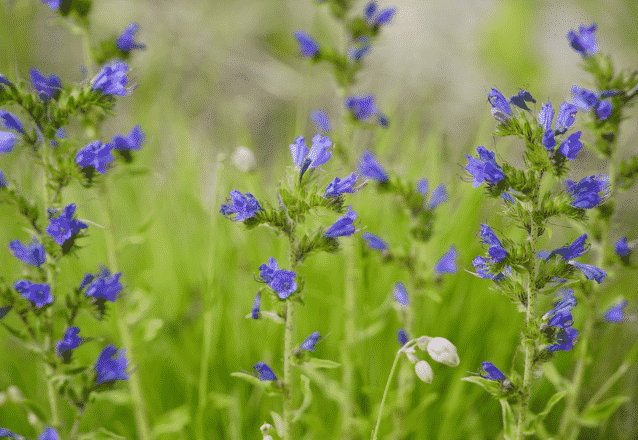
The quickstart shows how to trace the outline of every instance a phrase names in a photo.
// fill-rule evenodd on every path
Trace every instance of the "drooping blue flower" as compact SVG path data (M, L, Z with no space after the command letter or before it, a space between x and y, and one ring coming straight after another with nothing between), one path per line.
M300 349L301 350L305 350L313 352L315 351L315 346L318 341L321 337L320 332L316 331L307 337L305 341L301 344Z
M556 119L556 123L555 134L562 134L568 130L575 122L575 115L578 109L575 105L565 102L563 102L560 107L558 115Z
M374 95L356 96L353 95L346 98L345 103L345 107L359 120L364 121L368 119L372 116L377 112L377 108L375 103L375 99Z
M35 237L34 237L27 247L18 240L14 240L10 242L9 247L14 257L30 265L40 268L41 265L46 262L46 253L43 245L39 243Z
M473 178L473 187L476 188L484 182L491 184L495 184L504 179L505 177L501 167L496 162L495 157L495 153L488 150L482 146L478 146L477 149L479 160L473 157L465 154L469 162L465 169Z
M361 156L359 163L359 173L363 176L381 182L386 182L389 178L385 172L382 167L373 155L373 154L367 151Z
M557 248L550 253L547 259L551 258L554 255L559 255L565 260L572 260L581 256L585 254L589 249L590 245L586 243L586 239L588 238L587 234L584 234L579 237L572 243L566 247Z
M347 209L347 211L345 215L336 220L334 224L330 226L326 232L324 233L324 237L333 238L340 237L349 236L355 233L355 228L353 224L357 217L357 213L352 210L351 204Z
M312 58L316 57L319 52L319 47L315 40L308 34L300 30L295 30L294 35L297 40L299 45L300 53L302 56Z
M488 279L492 279L496 281L503 279L505 276L501 271L497 274L491 273L489 271L490 268L488 264L491 261L482 256L478 256L473 259L472 263L474 268L476 272L481 278Z
M126 150L139 150L145 138L145 135L142 131L140 125L136 125L127 136L124 136L117 134L114 136L111 143L107 144L107 146L110 145L112 149L123 151Z
M595 23L587 27L580 25L577 34L574 30L570 30L567 37L573 49L577 51L582 57L588 57L598 53L599 50L596 38L595 33L597 27Z
M112 151L113 144L108 143L104 145L101 141L97 140L90 143L80 150L76 155L75 161L80 167L85 168L93 167L97 171L103 175L106 171L106 166L115 160Z
M490 256L493 263L497 263L503 260L507 256L508 252L504 248L502 244L493 231L488 225L481 224L481 231L480 233L483 240L483 243L489 245L488 252Z
M77 219L73 218L76 210L76 205L72 203L66 206L61 214L57 217L50 217L50 222L46 231L48 235L52 237L57 244L61 246L69 239L74 239L79 234L82 229L88 228L87 224Z
M261 291L259 291L256 296L253 305L251 312L251 316L253 320L255 320L259 319L260 306L261 298Z
M47 426L43 432L39 435L38 440L60 440L60 438L57 431L53 428Z
M573 96L572 100L573 104L583 111L595 110L600 120L606 120L611 114L613 106L610 102L603 100L595 93L591 91L574 85L571 90Z
M624 309L628 303L626 300L622 300L621 302L611 307L606 311L604 315L604 319L609 322L614 322L619 323L624 320Z
M489 362L481 362L481 370L479 371L479 375L484 378L490 380L494 380L501 381L506 379L506 376L495 366Z
M631 252L633 248L633 246L627 243L627 237L622 237L622 238L618 240L615 244L614 249L616 254L621 257L627 257Z
M329 137L321 136L320 134L316 134L312 140L312 146L307 157L311 159L311 166L316 167L320 166L326 163L331 157L331 153L329 150L332 146L332 141Z
M592 265L585 264L578 262L574 261L570 261L569 263L579 269L583 273L586 278L590 280L595 280L600 285L604 279L607 275L605 271L599 268Z
M377 10L377 5L376 1L373 0L366 4L366 5L364 9L364 16L367 20L371 20Z
M17 117L11 113L5 110L0 109L0 123L5 129L17 131L18 132L24 134L24 130L23 125Z
M117 380L127 380L128 378L126 371L128 364L125 354L125 350L123 349L118 352L116 347L113 345L107 345L102 351L98 358L94 368L96 373L96 384L100 384ZM118 353L116 357L114 356Z
M230 199L227 199L228 204L222 204L220 211L225 217L233 221L242 221L255 216L256 212L263 211L263 210L256 198L251 193L247 192L245 195L235 189L230 192Z
M563 141L559 147L558 152L570 160L575 160L576 156L583 146L582 142L580 141L581 131L578 131L571 134L567 139Z
M571 311L577 304L577 300L574 296L574 291L571 289L563 289L558 293L561 295L561 299L554 303L554 308L549 311L545 314L545 317L549 318L549 317Z
M274 274L272 280L268 285L276 292L280 299L285 299L289 297L291 293L297 290L297 285L295 280L296 276L294 272L286 270L277 270Z
M85 293L86 296L92 297L97 299L102 298L109 301L114 302L122 291L123 287L119 280L122 275L122 272L112 275L108 269L102 268L101 272L97 274L88 286Z
M340 179L337 177L331 182L328 185L323 196L324 198L329 196L332 197L337 197L342 194L347 193L354 193L353 185L356 183L357 177L355 173L351 173L350 175L342 179Z
M51 10L56 11L59 9L62 0L41 0L43 3L50 7Z
M11 132L0 131L0 153L8 153L12 152L15 145L19 141L19 136Z
M432 210L442 203L448 200L447 191L445 186L442 182L433 190L431 200L430 199L429 209Z
M499 122L504 123L508 121L512 115L512 111L510 105L508 101L496 88L492 88L491 92L488 95L488 100L492 107L491 111L494 118Z
M458 257L458 253L455 246L451 245L449 249L438 261L434 267L434 271L440 274L448 273L451 274L456 274L457 270L456 258Z
M78 336L80 329L74 326L70 326L66 331L62 340L58 341L56 344L56 354L61 357L62 357L65 362L70 362L72 351L73 350L79 347L82 342L82 338Z
M409 300L407 291L403 282L397 282L394 287L393 293L393 297L400 305L405 306L409 306Z
M78 288L78 292L80 292L87 286L95 279L96 275L95 275L88 273L83 277L83 279L79 287Z
M27 280L18 280L14 285L16 291L21 294L22 297L32 302L38 308L42 307L53 302L53 298L50 290L50 286L46 284L33 283Z
M259 266L260 273L260 277L266 284L271 283L274 275L276 271L280 270L277 261L273 257L269 257L268 264L263 264Z
M401 328L397 331L397 339L398 343L402 346L406 344L409 340L409 338L407 333L405 329Z
M376 250L385 251L388 247L386 243L379 237L371 233L366 231L367 232L363 232L362 237L366 242L369 248Z
M609 181L608 177L601 174L597 176L592 175L584 178L577 182L570 180L566 180L566 187L572 198L571 206L578 208L589 209L593 208L599 205L602 201L601 192L606 196L609 188Z
M327 133L331 131L331 122L329 117L327 113L323 110L315 110L310 113L310 118L313 123L318 131L322 133Z
M143 50L147 47L143 44L139 43L135 41L135 35L139 29L139 24L135 23L129 24L118 38L116 42L116 46L123 52L129 52L135 49Z
M61 91L61 80L56 74L52 74L46 77L35 68L30 70L30 75L33 88L37 91L40 98L43 102L47 102L50 98L54 99L58 97Z
M549 100L547 103L543 105L541 110L538 114L538 118L539 124L545 130L543 135L543 139L542 143L548 151L552 151L556 145L556 143L554 135L554 131L552 129L552 123L554 115L554 111L552 105Z
M127 70L129 65L117 60L105 65L92 81L92 91L101 91L102 94L109 95L126 96L130 90L125 87L128 83Z
M354 40L348 50L348 54L350 58L355 61L359 61L369 52L371 47L370 42L370 38L364 35Z
M536 101L529 92L524 90L520 90L518 94L510 97L509 103L515 105L520 108L532 112L527 105L526 102L536 103Z
M270 367L265 363L260 361L252 367L258 372L260 381L268 381L277 380L276 376Z
M613 109L613 105L608 101L607 101L602 100L598 105L596 109L596 112L599 118L599 119L604 120L608 119L611 115Z

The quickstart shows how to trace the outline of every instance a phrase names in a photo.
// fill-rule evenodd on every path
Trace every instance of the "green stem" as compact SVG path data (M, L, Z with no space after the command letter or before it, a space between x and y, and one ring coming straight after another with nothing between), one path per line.
M389 389L390 384L392 379L400 356L404 349L409 347L412 342L413 345L413 341L409 341L405 346L398 350L391 368L384 392L382 398L376 423L374 431L373 430L372 440L377 440L379 428L382 416L385 403Z
M77 434L81 420L83 413L83 409L78 409L71 429L69 434L66 440L70 440L74 439Z
M293 440L293 389L292 366L293 339L294 333L294 299L289 298L286 302L286 310L284 340L284 366L283 389L283 440ZM289 233L289 263L291 271L296 272L297 262L295 255L295 228L293 224Z
M101 200L105 217L105 225L104 232L105 236L107 257L111 272L116 274L119 270L119 259L116 241L114 233L114 217L109 194L108 182L105 179L99 186ZM128 380L133 406L133 410L139 439L146 440L150 439L150 431L139 376L140 369L138 369L137 374L131 374ZM116 315L116 320L118 329L123 346L126 351L130 364L135 364L135 359L133 342L130 330L128 326L127 319L126 297L122 297L117 301L118 307L118 312Z
M353 400L354 402L354 392L353 388L354 378L354 362L352 355L356 341L355 339L356 329L355 316L357 315L356 310L356 277L354 265L356 260L353 246L344 246L345 272L345 284L344 301L345 323L345 346L342 351L343 379L342 383L346 398L343 402L342 410L343 416L343 422L341 428L341 438L351 438L354 413Z

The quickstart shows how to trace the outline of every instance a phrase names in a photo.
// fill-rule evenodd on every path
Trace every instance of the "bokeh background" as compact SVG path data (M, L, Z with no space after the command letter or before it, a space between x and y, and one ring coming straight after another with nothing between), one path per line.
M149 47L131 62L137 86L132 96L118 100L117 117L104 124L103 140L140 123L148 138L135 166L141 171L133 178L113 169L117 233L137 350L138 369L156 438L191 439L199 384L205 303L212 306L211 360L204 425L211 439L262 438L257 427L270 420L269 409L281 411L281 402L230 376L230 372L249 370L260 359L281 372L282 329L268 322L246 320L258 287L252 276L270 255L285 261L287 245L264 228L248 232L219 215L219 205L231 189L248 191L275 204L275 186L289 160L288 146L297 135L313 135L307 113L316 108L326 109L338 127L343 107L330 72L325 65L309 65L299 58L292 32L300 28L336 46L342 37L325 10L309 0L95 1L91 15L94 41L117 35L133 20L141 25L139 39ZM586 85L587 75L577 67L581 57L569 47L565 35L580 24L599 23L598 44L621 68L638 69L638 5L634 0L596 1L380 1L399 10L365 61L354 93L374 93L391 122L390 128L356 133L352 157L373 145L387 170L413 180L426 176L432 185L444 182L451 200L440 207L434 239L422 251L430 269L452 243L459 249L459 267L471 269L471 259L481 252L476 235L480 221L507 230L493 214L495 205L459 178L465 154L483 144L511 161L520 156L521 144L490 136L494 124L486 97L492 86L509 95L524 87L540 102L567 100L572 84ZM516 309L484 282L461 270L442 278L435 291L414 296L415 328L428 335L446 337L457 345L462 363L456 370L436 365L434 383L416 387L410 439L493 439L501 431L501 408L482 389L459 380L487 360L508 370L522 321ZM363 329L376 325L374 336L361 342L353 356L361 415L371 428L396 349L397 318L390 307L392 285L407 280L407 273L381 265L356 236L341 243L355 248L358 279L357 327ZM33 0L0 0L0 71L11 79L26 78L31 67L59 75L64 83L86 81L80 39L66 30L43 3ZM298 309L296 339L300 342L314 330L331 335L318 345L318 357L339 361L343 344L343 255L322 255L308 260L300 269L306 279L306 306ZM615 369L638 336L636 319L624 323L597 325L584 396L590 396ZM350 197L365 227L396 246L409 245L406 216L391 197L379 195L370 187ZM44 378L33 354L21 348L5 331L0 338L0 391L13 384L33 401L46 402ZM81 431L100 425L128 439L136 436L125 385L88 406ZM601 430L583 430L581 438L637 439L638 369L632 368L612 391L633 396ZM301 422L303 438L338 438L339 406L314 386L312 404ZM92 227L84 249L62 266L60 286L75 287L85 272L95 272L107 259L100 227ZM621 295L630 301L629 313L636 314L636 280L630 271L617 267L602 291L610 305ZM636 238L636 186L622 195L612 238ZM0 156L0 169L10 173L27 192L38 179L26 153ZM81 218L104 223L96 193L73 187L64 193L65 202L75 201ZM0 406L0 425L34 438L24 410L6 400ZM24 235L13 211L0 205L0 244ZM82 316L83 330L118 346L116 325L111 318L97 324ZM622 158L636 154L638 126L634 109L621 131ZM257 159L257 171L243 174L228 158L239 145L251 148ZM585 149L574 165L576 178L604 170L605 164ZM552 393L551 384L541 378L533 388L532 409L538 411ZM0 275L10 280L22 266L6 251L0 251ZM577 232L558 222L549 248L572 240ZM93 362L102 345L85 345L76 354L83 362ZM569 375L574 353L568 352L556 356L557 370ZM351 172L332 160L323 182ZM219 152L226 155L217 186L214 172ZM335 218L322 212L318 220L329 226ZM83 137L82 128L71 126L70 135ZM559 419L553 413L548 419L549 427ZM338 380L341 372L330 370L331 378ZM204 280L213 275L212 289ZM576 329L581 317L574 310Z

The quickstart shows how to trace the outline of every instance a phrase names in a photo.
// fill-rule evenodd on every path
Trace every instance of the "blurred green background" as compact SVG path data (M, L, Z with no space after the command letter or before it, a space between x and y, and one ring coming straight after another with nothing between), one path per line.
M231 188L276 203L275 188L284 168L290 164L288 146L297 135L313 135L307 116L312 109L325 108L338 126L341 106L331 74L324 65L309 65L299 58L292 31L303 28L321 41L340 41L329 15L310 0L228 0L224 1L95 1L91 16L95 41L118 34L133 20L142 26L138 39L149 47L131 61L137 87L130 97L118 99L117 117L104 124L103 141L140 123L148 138L136 164L151 172L129 178L121 167L112 171L117 234L121 244L123 279L130 304L140 379L157 439L194 439L192 424L197 403L205 296L210 297L213 312L212 357L209 376L210 399L203 418L206 431L214 439L262 438L257 427L270 420L269 409L281 412L281 402L230 376L263 360L281 372L282 329L266 321L246 320L259 285L251 277L269 256L286 260L286 244L264 228L248 232L216 212ZM367 58L354 93L374 93L391 122L390 129L356 133L353 157L372 145L387 170L413 180L426 176L432 186L444 182L451 200L439 208L435 236L422 252L430 269L452 243L459 249L459 273L445 276L437 286L438 303L427 295L413 295L415 326L423 335L448 337L458 348L462 365L454 369L434 364L435 382L417 385L412 407L420 409L409 421L412 439L493 439L501 431L501 408L481 389L459 380L487 360L508 371L522 322L514 306L464 270L481 251L475 236L480 221L502 228L492 202L483 202L482 192L459 180L465 154L483 144L510 161L520 157L521 144L494 138L486 96L492 86L509 95L524 87L540 102L567 100L571 84L586 85L587 75L577 67L581 57L570 48L564 35L582 23L599 23L598 43L619 67L638 68L638 8L635 1L448 2L408 0L379 3L399 10ZM355 378L363 418L372 426L396 349L397 318L389 307L393 283L407 280L407 273L381 264L357 236L340 241L357 255L357 327L363 329L381 321L380 332L360 344L354 354ZM63 83L85 81L80 40L61 26L47 7L37 0L0 0L0 71L10 79L27 78L30 67L61 76ZM343 255L322 255L310 259L298 269L306 279L306 306L297 310L296 339L299 343L314 330L330 335L318 345L316 356L340 361L343 342ZM590 396L615 369L638 336L637 320L597 326L584 397ZM367 229L396 246L409 245L406 215L390 196L379 196L371 186L349 198ZM29 399L47 402L43 373L33 354L22 349L5 331L0 338L0 390L16 384ZM102 426L127 438L136 438L125 384L88 407L80 431ZM633 395L601 430L583 430L581 438L637 439L638 369L632 368L612 391ZM302 438L337 438L340 416L337 404L313 385L313 403L299 424ZM106 260L103 233L93 225L78 257L64 262L59 287L74 288L85 272L95 272ZM0 169L16 178L25 194L36 194L37 174L24 151L0 156ZM624 235L636 239L636 187L621 196L613 241ZM73 187L63 193L64 201L77 203L79 217L104 224L96 192ZM610 305L622 294L633 305L638 296L630 272L617 266L602 290ZM218 153L231 154L240 144L254 150L258 170L244 174L226 158L217 190L214 173ZM34 438L25 413L14 403L0 405L0 425ZM0 205L0 243L26 237L11 208ZM96 323L84 315L79 323L84 332L119 345L114 319ZM618 141L625 157L635 154L638 130L633 109ZM575 165L575 177L603 171L605 166L591 151L583 151ZM0 275L10 280L23 268L8 252L0 252ZM553 391L543 378L533 387L532 410L539 411ZM75 354L83 362L92 363L103 345L87 343ZM562 223L555 228L552 245L571 241L577 234ZM559 353L554 363L563 374L570 374L573 352ZM332 160L321 184L351 172ZM327 226L336 218L320 212L320 221ZM212 290L205 287L210 272L215 276ZM83 136L79 127L70 127L70 136ZM340 370L327 370L332 379L340 380ZM554 413L548 419L549 430L558 419ZM575 308L575 329L580 318Z

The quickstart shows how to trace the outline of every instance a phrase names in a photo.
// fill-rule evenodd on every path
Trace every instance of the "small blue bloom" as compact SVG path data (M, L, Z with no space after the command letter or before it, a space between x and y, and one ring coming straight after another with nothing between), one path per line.
M500 241L495 234L491 228L487 225L481 223L481 230L480 234L483 239L483 243L489 245L488 254L490 255L492 263L497 263L501 261L506 257L508 253L503 247Z
M516 203L516 199L513 196L513 195L507 192L503 192L501 195L501 199L502 197L506 202L511 203Z
M440 274L446 273L453 274L457 273L457 265L455 260L458 256L458 252L453 244L446 253L439 259L434 268L434 271Z
M14 130L20 133L25 134L24 129L22 124L20 120L16 116L9 112L5 110L0 109L0 124L6 129L10 130Z
M141 125L136 125L126 137L118 134L114 136L111 143L107 144L111 146L112 149L123 151L124 150L139 150L143 142L144 142L145 136L141 129Z
M260 308L261 296L261 291L259 291L256 296L253 305L251 312L251 316L253 320L255 320L259 319Z
M129 24L118 38L116 42L116 46L123 52L129 52L135 49L144 50L146 46L135 41L135 35L139 29L139 24L135 23Z
M12 240L9 245L10 250L15 257L27 264L35 266L39 268L42 264L46 262L46 253L43 245L39 243L35 237L34 237L28 246L23 245L19 240Z
M600 120L606 120L611 114L613 106L610 102L599 99L601 98L597 94L589 90L581 88L577 86L573 86L571 90L573 96L572 101L575 105L583 111L595 110Z
M92 89L94 91L101 91L102 94L107 95L111 95L126 96L130 90L125 87L128 83L127 73L128 65L120 61L116 60L109 64L106 64L93 80Z
M342 194L347 193L354 193L353 185L356 183L357 177L355 173L351 173L350 175L342 179L340 179L337 177L331 182L328 185L323 196L324 197L337 197Z
M501 381L506 379L506 376L495 366L489 362L481 362L481 370L479 371L479 375L484 378L490 380L494 380Z
M64 127L60 127L55 131L54 135L55 139L51 140L50 143L53 146L58 146L58 140L65 139L67 136L66 131Z
M83 279L79 287L78 286L78 291L80 292L87 286L91 283L96 276L92 274L88 273L83 277Z
M387 244L379 237L371 233L366 231L367 232L363 232L362 237L366 242L369 248L377 250L384 251L388 248Z
M404 284L401 282L397 282L394 287L393 296L398 303L403 306L409 306L409 301L408 294Z
M367 4L366 5L364 9L364 15L366 19L367 20L368 20L372 19L377 9L377 6L376 1L372 0Z
M31 81L34 89L38 92L40 98L43 102L47 102L51 98L56 99L61 91L61 80L56 74L52 74L46 77L35 68L30 70Z
M606 321L610 322L614 322L618 323L624 321L624 309L628 303L626 300L622 300L621 302L611 307L605 312L604 317Z
M323 133L327 133L331 131L331 122L329 117L327 113L323 110L315 110L310 113L310 118L319 132Z
M397 337L398 343L402 346L406 344L409 340L408 334L407 333L405 329L401 328L397 331Z
M47 426L43 432L39 435L38 440L60 440L60 438L57 431L53 428Z
M276 376L270 367L266 363L262 362L258 362L258 363L252 367L259 373L259 381L268 381L277 380Z
M577 131L579 132L572 133L567 139L563 141L559 147L559 153L566 157L567 159L571 160L575 160L576 156L583 146L582 142L580 141L581 131Z
M230 199L226 199L229 204L222 204L220 211L225 217L233 221L242 221L255 216L256 212L263 211L263 210L256 198L251 193L247 192L245 195L235 189L230 192ZM236 217L232 218L233 214Z
M448 200L447 191L445 186L442 182L433 190L432 197L429 205L429 209L431 210L435 209L439 205L444 202Z
M3 188L7 186L8 184L2 171L1 169L0 172L0 188Z
M611 115L613 109L613 105L610 102L602 100L598 105L596 109L596 112L599 118L599 119L604 120L608 119Z
M614 248L617 255L621 257L626 257L631 253L633 246L628 244L627 239L626 237L623 237L617 241Z
M280 299L285 299L289 297L291 293L297 290L297 285L295 280L296 276L294 272L286 270L277 270L274 274L272 280L268 285L276 292Z
M575 115L578 110L576 106L567 102L563 102L560 107L558 115L556 119L556 125L555 134L561 134L567 131L575 122Z
M266 283L271 283L274 275L276 271L280 270L277 261L273 257L269 257L268 264L263 264L259 266L260 274L260 278Z
M495 153L488 150L482 146L478 146L477 149L479 160L473 157L465 154L469 162L465 169L474 178L473 187L476 188L484 182L491 184L495 184L504 179L506 179L501 167L496 162L495 157Z
M112 151L113 145L108 143L104 145L101 141L97 140L90 143L80 150L76 155L75 161L80 167L85 168L92 167L103 175L106 171L106 166L115 160Z
M294 35L298 42L301 55L305 57L313 58L316 57L319 52L319 47L315 40L311 36L304 32L300 30L295 30Z
M316 134L312 140L312 146L308 154L308 158L311 158L311 167L317 167L322 165L326 163L331 157L331 152L327 151L332 147L332 142L330 138L319 135L321 134Z
M429 189L428 179L422 178L417 183L417 191L423 195L425 197L427 197Z
M579 53L584 57L588 57L598 53L599 50L596 38L595 33L597 27L595 23L588 27L581 24L577 34L574 30L570 30L567 37L573 49Z
M349 236L355 233L355 228L353 224L354 220L358 217L356 211L352 211L352 206L350 205L347 210L346 214L335 221L335 223L329 227L327 231L324 233L324 237L331 238L341 237L345 236Z
M574 261L570 261L570 265L571 264L580 270L581 270L585 277L590 280L595 280L600 285L606 276L606 272L599 268L592 265L585 264Z
M122 275L122 272L112 275L108 269L103 268L100 273L96 275L96 276L88 286L85 293L86 296L92 297L97 299L102 298L114 303L118 296L122 292L123 287L119 280Z
M9 132L0 131L0 153L8 153L12 152L15 145L18 142L19 138L15 133Z
M370 42L370 38L367 36L361 36L353 41L352 44L348 50L348 54L351 59L355 61L359 61L369 52L371 47Z
M50 217L50 222L46 231L48 235L52 237L57 244L61 246L69 239L74 239L79 234L82 229L88 228L87 224L77 219L73 218L76 210L76 205L72 203L64 208L63 213L56 218L54 217Z
M538 119L539 125L545 129L543 130L551 130L554 113L551 102L549 101L545 104L544 104L538 114Z
M602 192L604 196L606 196L609 188L609 178L600 174L597 176L591 175L582 179L577 183L571 180L566 180L566 187L572 198L571 206L578 208L589 209L596 207L601 203L602 197L598 194Z
M41 0L43 3L50 7L51 10L56 11L59 9L62 0Z
M488 95L488 100L492 107L492 114L495 119L500 122L504 123L510 119L512 112L510 105L506 98L495 88L492 88L492 91Z
M67 329L64 336L62 340L58 341L56 344L56 354L61 357L62 357L65 362L70 362L72 351L73 350L79 347L82 342L82 338L78 336L80 330L78 327L72 326Z
M379 163L375 158L371 152L367 151L361 156L359 163L359 173L363 176L381 182L386 182L389 178Z
M494 274L489 272L490 266L487 264L491 261L482 256L478 256L473 259L472 263L474 268L476 272L481 278L488 279L492 279L495 281L497 281L504 278L506 276L501 272Z
M45 305L53 302L53 298L50 291L50 286L46 284L42 284L32 283L27 280L18 280L14 285L16 291L21 294L22 297L34 303L37 308L41 308Z
M368 119L377 112L377 108L375 104L375 99L374 95L357 96L353 96L346 97L345 106L358 120L364 121Z
M301 166L303 162L309 151L305 144L305 140L304 136L300 136L295 139L294 143L290 145L290 150L293 162L296 166Z
M546 259L550 258L554 255L559 255L565 260L571 260L579 257L585 254L589 249L590 245L586 243L587 235L588 234L584 234L579 237L572 243L566 247L558 248L551 252Z
M536 101L529 92L524 90L520 90L518 94L510 97L509 103L515 105L520 108L532 112L527 105L526 102L536 103Z
M577 300L574 296L574 291L571 289L563 289L558 293L563 296L561 296L560 300L554 303L554 308L545 314L545 317L551 317L551 316L571 311L577 304Z
M577 337L579 333L578 330L571 327L564 328L560 328L554 340L554 344L550 345L546 350L550 352L559 351L568 351L573 349Z
M379 26L384 25L390 23L390 22L396 11L396 8L392 7L388 8L386 8L381 11L376 17L373 21L373 26Z
M306 340L300 345L300 350L305 350L313 352L315 351L315 346L318 341L321 337L320 332L316 331L306 338Z
M117 359L115 356L117 352L117 348L113 345L107 345L102 351L98 358L94 368L96 373L96 384L100 384L117 380L127 380L128 376L126 370L128 363L126 358L124 349L120 350Z

